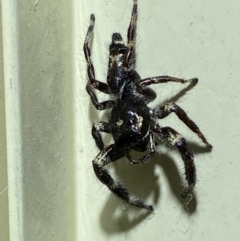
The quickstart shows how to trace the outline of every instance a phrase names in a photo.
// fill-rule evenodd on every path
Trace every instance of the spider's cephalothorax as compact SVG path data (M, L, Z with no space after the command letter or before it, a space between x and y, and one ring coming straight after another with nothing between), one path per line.
M176 149L181 156L184 163L186 178L188 186L183 189L181 196L186 197L193 192L196 181L196 172L193 154L189 149L184 138L180 134L170 127L162 127L156 121L165 117L173 112L194 132L198 135L208 148L212 148L198 127L176 103L168 103L161 105L155 109L151 109L146 105L156 98L156 93L151 89L145 86L154 84L170 82L197 84L198 78L193 78L188 80L167 76L158 76L149 78L141 79L138 73L132 69L132 62L136 29L137 7L137 0L134 0L130 22L127 34L127 44L124 43L120 34L115 32L112 36L112 41L109 48L109 59L107 79L107 83L100 82L95 77L94 67L91 58L91 54L89 44L92 33L95 20L93 13L90 18L90 25L87 32L84 44L84 52L87 64L88 74L89 80L87 84L86 89L91 98L93 105L99 110L112 109L109 122L94 122L92 129L92 135L100 152L93 161L93 168L98 179L120 198L132 205L152 211L153 207L144 203L144 201L130 194L123 184L113 179L105 167L105 165L118 159L125 155L132 164L138 164L146 162L152 153L155 153L155 138L158 138L168 145ZM93 89L115 96L113 100L99 102ZM104 146L100 132L110 133L113 137L114 143L107 146ZM134 159L130 153L131 150L142 152L146 151L148 153L139 159Z

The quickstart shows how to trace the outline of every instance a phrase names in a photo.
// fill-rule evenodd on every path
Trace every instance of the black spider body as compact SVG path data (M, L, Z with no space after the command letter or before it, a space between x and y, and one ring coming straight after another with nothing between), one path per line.
M130 148L139 151L143 151L147 150L149 139L150 120L151 120L150 116L149 109L144 101L141 97L137 96L133 93L129 92L128 96L124 94L121 98L117 99L111 113L111 116L109 121L112 131L112 135L116 146L122 148Z
M193 78L188 80L167 76L159 76L142 79L139 75L133 68L133 60L132 62L135 40L137 12L137 0L134 0L130 24L129 24L127 36L127 44L124 43L120 34L115 32L112 36L112 41L109 47L109 58L107 78L107 83L99 81L95 78L95 73L93 64L91 58L91 52L89 46L90 37L93 31L95 16L92 14L90 18L90 24L86 36L84 44L84 52L87 65L89 80L87 84L86 89L91 98L93 105L99 110L112 109L110 117L108 122L100 121L93 124L92 131L92 135L100 152L93 161L93 168L98 179L120 198L132 205L152 211L153 207L144 203L144 201L131 195L123 184L113 179L105 167L109 163L114 161L124 156L133 164L140 164L146 162L155 151L156 138L177 150L181 156L184 163L186 178L188 186L184 188L181 194L183 198L192 193L196 182L196 172L193 154L189 149L184 138L176 131L170 127L162 127L157 123L157 119L161 119L167 116L171 113L175 113L191 130L197 134L206 145L210 148L212 147L208 142L198 127L187 115L183 109L174 103L168 103L161 105L155 109L150 109L147 104L156 98L156 94L148 85L170 82L187 83L197 84L198 78ZM94 90L96 89L107 94L114 96L113 100L99 102ZM100 132L105 132L112 135L114 141L115 142L105 147ZM138 159L134 159L130 154L131 150L148 153Z

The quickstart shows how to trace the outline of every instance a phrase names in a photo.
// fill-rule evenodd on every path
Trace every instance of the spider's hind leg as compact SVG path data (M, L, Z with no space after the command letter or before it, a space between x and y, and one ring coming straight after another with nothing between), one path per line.
M123 186L123 184L114 180L109 173L104 167L106 165L112 162L111 158L109 158L109 156L114 149L114 144L110 145L100 152L97 156L93 161L93 168L96 175L101 182L108 187L110 191L116 195L118 197L127 202L127 203L136 207L146 209L150 211L153 211L153 207L150 205L146 205L143 200L140 199L129 194L128 190Z

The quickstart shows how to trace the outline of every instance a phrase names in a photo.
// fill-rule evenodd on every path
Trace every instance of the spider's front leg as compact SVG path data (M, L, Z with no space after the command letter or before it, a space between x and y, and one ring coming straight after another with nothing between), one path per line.
M199 128L195 123L194 121L190 119L186 113L181 107L174 103L167 103L160 106L160 107L154 110L153 111L153 117L159 118L160 119L164 118L170 114L171 113L175 113L182 122L186 124L189 128L191 130L197 134L201 140L205 143L207 147L211 149L212 147L212 146L207 140Z
M196 170L194 162L194 158L193 154L189 149L184 138L176 131L173 129L169 127L160 127L160 126L156 124L153 129L154 132L158 134L161 140L168 146L176 148L181 156L184 163L185 169L186 181L187 179L188 186L182 190L181 195L185 199L188 195L193 193L193 190L196 183Z
M91 14L90 19L90 23L85 39L83 48L85 57L87 64L87 68L89 80L86 86L86 89L91 98L91 100L96 109L101 110L107 109L112 107L113 105L113 101L107 101L100 103L99 103L95 93L94 92L93 88L105 93L110 94L109 89L107 84L96 80L95 75L94 67L91 58L91 52L89 46L90 39L92 35L95 19L95 18L94 14Z
M93 168L96 175L101 182L108 187L110 191L123 200L127 202L127 203L136 207L146 209L150 211L153 211L153 207L150 205L146 205L143 200L140 199L129 194L128 190L123 186L123 184L114 180L109 173L104 167L106 165L112 162L111 158L108 157L111 156L111 152L117 152L117 151L116 147L112 144L103 149L97 156L93 161Z

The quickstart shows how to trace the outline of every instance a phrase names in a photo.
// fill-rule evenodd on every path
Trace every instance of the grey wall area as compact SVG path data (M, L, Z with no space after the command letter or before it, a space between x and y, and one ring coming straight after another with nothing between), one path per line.
M22 204L23 212L23 234L24 240L74 240L75 231L74 196L74 163L73 136L74 132L73 119L73 82L72 73L73 65L71 1L52 1L46 2L18 1L17 6L18 10L18 29L19 85L21 117L22 170L22 180L23 184L22 193L23 200Z
M75 222L74 153L74 128L73 113L74 109L73 88L73 70L72 1L19 1L3 1L4 47L5 56L4 61L5 79L6 113L8 153L9 195L10 240L75 240Z
M0 16L0 231L1 229L0 236L0 240L5 241L9 241L9 222L8 195L8 187L7 170L7 166L6 143L6 135L5 112L5 99L4 82L3 59L3 47L2 24L2 19ZM2 11L2 5L0 1L0 14Z

